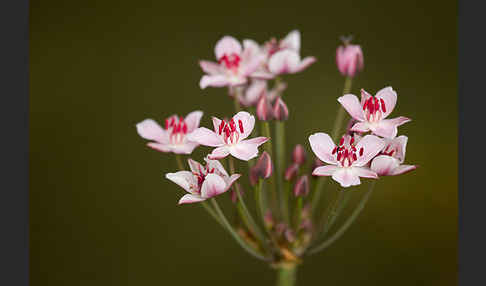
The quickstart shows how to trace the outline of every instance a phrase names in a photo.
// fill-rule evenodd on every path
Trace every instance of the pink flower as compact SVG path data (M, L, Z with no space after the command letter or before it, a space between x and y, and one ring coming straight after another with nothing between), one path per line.
M318 167L313 171L312 175L323 176L331 176L335 181L339 182L342 187L347 187L361 184L359 177L372 178L378 178L377 173L364 166L381 151L385 145L384 140L372 135L366 135L356 143L354 138L348 135L344 135L340 141L339 146L335 146L330 136L325 133L315 133L308 138L312 149L316 156L325 163L330 164Z
M207 74L202 77L200 81L200 87L203 89L209 86L217 87L228 86L236 86L245 84L248 80L248 77L260 67L265 57L263 54L253 50L253 47L243 49L240 43L234 38L230 36L225 36L218 41L215 47L215 53L218 63L207 61L200 61L200 66Z
M154 141L155 142L149 142L147 145L152 148L162 152L172 152L178 154L189 154L200 144L188 140L188 136L197 128L199 127L201 116L202 118L203 112L201 111L195 111L190 113L184 118L173 115L165 120L165 128L162 128L158 123L151 119L146 119L136 125L137 131L142 138Z
M300 55L301 38L299 30L293 30L283 39L278 42L274 39L271 40L263 45L268 58L268 70L275 75L282 74L299 72L305 69L317 60L315 57L307 57L301 60Z
M189 193L185 195L179 200L179 204L193 203L203 201L207 199L218 195L227 191L231 186L241 175L239 174L234 174L230 176L228 174L219 161L205 159L207 165L204 167L199 163L191 159L188 160L191 172L187 171L181 171L174 173L170 173L166 174L166 178L177 184Z
M363 54L360 45L350 45L346 40L344 45L339 46L336 51L336 61L338 69L342 75L346 76L353 77L360 71L362 70L364 65Z
M401 165L404 161L405 157L406 147L408 139L406 136L402 135L393 139L385 139L386 144L383 150L372 160L371 165L371 169L375 172L380 176L388 176L399 175L413 170L418 167L414 165Z
M258 147L269 139L265 137L261 137L245 140L251 133L254 127L255 122L255 118L247 112L241 111L232 117L232 119L227 122L223 120L213 117L213 121L214 131L203 127L196 129L189 138L191 140L205 146L216 147L208 157L210 159L222 159L230 154L238 159L247 161L257 156L258 154Z
M338 100L350 115L357 121L350 130L363 133L371 130L376 135L392 139L397 135L397 127L412 120L402 116L391 119L385 119L393 110L396 104L397 98L396 92L390 87L386 87L377 92L375 98L362 89L361 92L361 104L355 95L347 94L338 98Z

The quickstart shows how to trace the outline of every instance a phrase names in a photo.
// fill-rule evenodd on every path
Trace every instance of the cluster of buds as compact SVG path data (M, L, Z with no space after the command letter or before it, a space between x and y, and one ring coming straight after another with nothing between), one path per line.
M203 146L213 148L204 156L205 166L187 157L188 171L180 164L179 171L166 174L166 178L188 192L179 200L179 204L201 203L210 214L251 254L278 266L282 263L296 263L320 238L320 230L330 228L328 220L322 227L315 205L319 202L314 195L320 192L320 182L316 177L329 176L341 186L340 192L361 184L360 178L378 179L382 176L398 175L414 170L417 166L404 164L407 137L403 135L397 137L399 126L411 120L405 117L388 118L396 106L397 94L391 87L382 88L374 97L361 88L361 99L352 94L345 94L337 99L350 116L346 133L336 142L326 133L320 132L310 135L308 139L310 147L316 158L309 159L304 146L299 144L294 147L290 155L291 161L285 169L285 141L282 121L289 119L289 110L282 97L287 85L281 78L281 74L290 74L302 71L317 60L313 57L300 58L300 33L294 30L281 40L273 38L260 45L252 40L239 41L231 36L225 36L217 42L214 50L216 62L200 61L200 66L205 73L199 83L200 87L227 87L235 103L235 114L229 118L222 119L211 117L212 127L199 127L203 113L199 111L190 112L185 118L175 115L168 117L163 128L153 119L147 119L135 125L141 138L149 140L148 146L158 151L175 153L178 157L191 154L196 147ZM343 38L343 45L337 48L336 61L339 72L349 80L363 69L363 55L360 46L350 44L351 38ZM237 207L237 227L230 223L215 198L231 190L231 198ZM248 162L249 188L244 196L242 179L233 158ZM255 219L246 205L246 199L254 197L259 219ZM271 128L275 128L275 140L270 140ZM256 119L262 123L260 130L256 127ZM264 144L265 151L259 155L259 148ZM229 167L229 173L224 166L225 162Z

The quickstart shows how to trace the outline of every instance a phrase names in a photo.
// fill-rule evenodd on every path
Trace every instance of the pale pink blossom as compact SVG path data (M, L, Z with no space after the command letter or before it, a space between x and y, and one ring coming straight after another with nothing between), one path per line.
M198 128L191 134L190 139L191 140L205 146L216 147L208 157L210 159L222 159L230 154L238 159L247 161L258 156L258 147L269 139L265 137L259 137L246 140L254 128L255 122L254 116L247 112L241 111L232 117L228 122L217 118L213 116L213 121L214 131L204 127Z
M215 55L218 62L204 61L200 61L200 66L206 74L200 79L200 87L203 89L209 86L215 87L232 86L239 86L247 83L249 77L260 68L265 58L263 54L257 51L255 51L253 46L243 48L238 40L230 36L225 36L218 41L215 47Z
M396 104L397 98L396 92L390 87L386 87L377 92L377 93L374 97L369 94L363 89L361 91L361 104L355 95L351 94L347 94L338 98L338 101L354 119L358 121L358 122L354 124L350 130L363 133L370 131L374 134L383 137L393 139L397 134L397 127L412 120L402 116L391 119L385 119L393 110Z
M364 62L363 55L360 45L353 45L349 44L349 40L344 40L344 45L339 46L336 51L336 62L338 69L342 75L350 77L354 77L358 72L362 70L364 66Z
M407 165L403 164L405 157L406 148L408 137L403 135L402 135L392 139L385 139L386 144L384 148L371 162L371 169L375 172L380 176L388 176L399 175L413 170L418 167L414 165Z
M166 174L166 178L177 184L190 194L185 195L179 200L179 204L182 204L199 202L226 192L241 175L237 174L229 175L219 161L206 159L205 157L206 166L203 166L199 163L191 159L188 160L191 171L179 171L175 173L170 173Z
M203 112L201 111L195 111L190 113L184 118L174 115L171 116L165 120L165 128L162 128L157 122L152 119L146 119L136 125L138 133L142 138L153 141L146 144L150 147L161 152L170 152L178 154L190 154L199 144L195 142L188 140L188 136L197 128L199 127L201 116L202 118Z
M315 169L311 175L322 176L331 176L335 181L339 182L342 187L347 187L361 184L359 177L372 178L378 178L377 174L373 171L366 167L367 163L381 151L385 145L385 141L374 135L367 135L360 139L359 142L355 142L355 138L345 134L340 141L339 146L336 146L329 135L325 133L315 133L309 137L311 148L318 158L329 165L320 166Z

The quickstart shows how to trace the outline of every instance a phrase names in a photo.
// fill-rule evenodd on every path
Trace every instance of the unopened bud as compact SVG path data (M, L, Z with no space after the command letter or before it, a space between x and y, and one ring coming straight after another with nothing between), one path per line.
M299 169L299 165L295 163L293 163L286 169L284 177L285 177L285 180L289 181L293 179L297 174Z
M350 77L354 77L357 73L363 69L364 65L363 54L360 45L350 45L350 39L342 39L344 43L336 49L336 62L338 69L342 75Z
M271 211L267 211L264 216L264 222L267 228L269 229L273 228L275 222L274 221Z
M264 151L256 163L252 168L250 172L250 180L252 180L256 183L257 180L261 178L264 179L268 178L272 175L273 167L271 158L269 154L265 151Z
M270 104L266 95L264 94L263 94L258 101L256 110L256 114L259 120L266 121L271 120L272 118L272 112Z
M275 102L273 108L273 115L276 120L283 121L288 119L289 113L287 106L280 96L275 100Z
M287 228L284 233L286 240L291 243L295 241L295 235L293 231L291 230L293 229Z
M304 148L301 144L297 144L294 148L292 155L292 156L294 163L301 165L305 163L306 159L306 153Z
M309 180L307 175L302 175L304 176L299 177L294 187L294 195L297 196L306 196L309 192Z

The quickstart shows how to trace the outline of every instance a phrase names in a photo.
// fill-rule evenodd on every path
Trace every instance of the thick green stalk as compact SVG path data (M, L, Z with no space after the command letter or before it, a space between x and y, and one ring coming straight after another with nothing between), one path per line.
M308 255L315 253L324 249L329 246L343 235L345 231L349 228L356 219L363 209L370 197L373 191L376 181L373 181L371 184L369 189L365 195L364 195L359 204L350 216L336 232L326 240L322 243L308 252Z
M211 202L216 212L221 218L222 222L227 230L228 230L233 237L238 243L244 249L250 254L255 257L262 260L267 260L267 258L258 252L246 243L236 232L232 227L225 216L218 204L215 198L210 198Z
M269 138L269 139L263 146L264 150L269 154L271 158L273 158L272 153L272 144L271 137L270 126L268 121L261 121L261 128L262 136ZM272 204L270 207L274 210L277 210L274 214L278 214L278 201L277 191L275 183L275 177L274 175L267 179L267 181L269 186L268 190L269 188L272 194L272 200L270 200ZM268 194L266 194L266 195L268 199Z
M278 267L277 272L277 286L294 286L296 283L297 269L297 265L295 264L290 264L292 265L287 265Z
M340 104L338 108L338 113L335 120L331 138L336 141L338 135L342 127L342 122L344 118L345 112L344 108ZM322 193L322 188L324 184L328 177L319 177L313 194L312 203L312 209L313 213L318 204ZM346 77L345 80L343 90L343 94L346 94L350 92L352 87L352 77Z
M276 157L275 155L276 163L276 175L277 189L280 196L280 208L282 212L283 219L288 223L289 222L288 203L288 193L283 190L283 171L285 159L285 125L284 121L276 121L275 127L276 149Z

